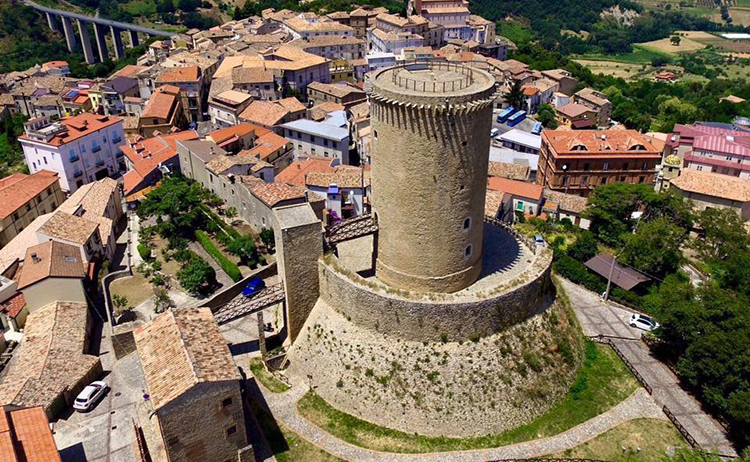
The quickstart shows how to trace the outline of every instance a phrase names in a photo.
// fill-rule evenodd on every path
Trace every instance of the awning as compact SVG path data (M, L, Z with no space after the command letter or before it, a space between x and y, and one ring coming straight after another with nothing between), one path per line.
M612 273L612 283L626 290L630 290L639 284L650 281L650 278L630 268L624 267L615 261L613 270L612 265L613 257L605 254L601 254L594 257L585 263L586 267L605 278L609 278L610 270Z

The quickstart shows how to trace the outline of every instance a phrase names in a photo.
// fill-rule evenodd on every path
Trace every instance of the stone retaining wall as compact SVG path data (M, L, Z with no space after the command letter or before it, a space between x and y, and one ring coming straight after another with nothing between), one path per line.
M418 299L405 298L396 291L391 293L347 270L332 255L319 261L320 297L331 307L359 326L374 331L382 332L405 340L424 341L450 340L457 341L487 336L505 329L545 310L552 303L554 292L550 277L551 271L551 252L542 252L524 273L509 282L507 289L489 294L483 298L471 296L450 296L448 300L429 299L438 295L427 294Z

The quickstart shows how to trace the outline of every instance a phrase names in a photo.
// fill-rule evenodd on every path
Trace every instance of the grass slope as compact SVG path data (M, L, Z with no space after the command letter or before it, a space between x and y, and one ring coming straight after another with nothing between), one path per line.
M566 398L549 412L528 424L501 434L466 439L428 437L406 433L372 424L335 409L313 392L307 393L298 403L298 409L302 415L326 431L343 440L355 445L379 451L411 453L464 450L496 447L554 435L569 429L611 408L632 394L640 385L610 348L587 341L586 357L578 376Z

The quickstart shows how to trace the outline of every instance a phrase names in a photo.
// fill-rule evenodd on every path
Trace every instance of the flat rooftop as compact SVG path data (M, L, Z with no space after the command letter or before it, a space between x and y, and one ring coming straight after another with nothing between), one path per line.
M466 66L450 63L433 62L429 63L416 62L402 64L378 71L373 80L373 89L385 91L386 98L389 93L397 95L416 96L435 98L470 96L478 93L482 93L494 88L495 80L492 75L484 71Z

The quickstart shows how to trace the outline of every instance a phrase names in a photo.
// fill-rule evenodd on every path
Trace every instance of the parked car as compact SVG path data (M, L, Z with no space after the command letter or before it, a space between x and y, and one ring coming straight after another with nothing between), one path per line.
M539 235L535 235L535 236L534 240L536 245L540 246L544 246L545 242L543 236Z
M499 129L497 128L492 128L490 134L491 137L494 138L499 134Z
M265 283L261 278L255 277L250 280L246 286L242 291L242 295L248 298L252 297L265 288Z
M638 328L646 331L650 331L654 330L659 327L659 324L651 318L645 315L635 313L630 318L630 323L629 323L631 327Z
M103 381L94 381L83 389L75 399L73 407L76 411L83 412L91 410L95 405L104 395L108 387L107 383Z

